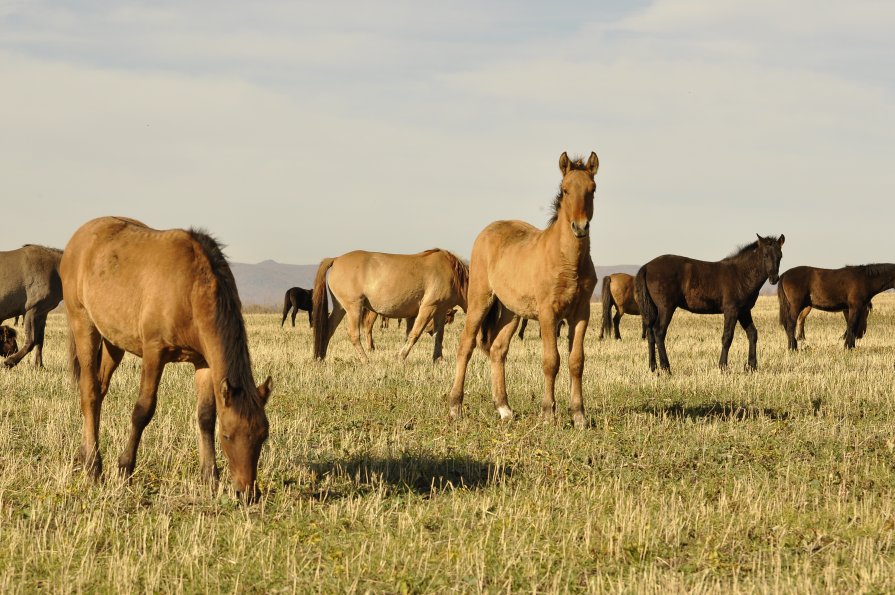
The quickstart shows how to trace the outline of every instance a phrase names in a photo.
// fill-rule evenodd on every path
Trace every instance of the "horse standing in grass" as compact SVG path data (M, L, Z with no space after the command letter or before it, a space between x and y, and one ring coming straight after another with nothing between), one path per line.
M749 342L748 367L754 370L757 366L756 350L758 334L750 313L765 282L776 283L785 235L778 238L758 236L758 240L742 248L730 256L718 262L708 262L675 255L659 256L641 267L635 279L635 285L642 318L647 331L650 371L656 371L656 347L659 354L659 364L662 369L671 372L665 346L665 336L674 312L679 307L697 314L724 314L724 326L719 364L725 370L737 320L746 332Z
M295 327L295 320L299 309L307 311L308 314L309 326L312 326L312 291L298 287L292 287L286 291L285 295L281 325L283 326L291 309L291 322L293 327Z
M542 329L554 329L559 320L568 320L571 334L569 364L571 384L570 408L574 425L582 428L585 424L584 409L581 384L584 365L583 343L590 315L590 303L597 277L590 253L589 230L594 211L595 176L599 165L597 155L592 152L586 163L579 159L570 159L564 152L558 161L563 180L553 204L553 214L546 229L540 230L523 221L498 221L490 224L475 238L470 265L469 302L466 321L459 343L455 377L449 396L451 418L461 417L467 366L481 330L480 347L490 356L493 398L501 419L512 419L514 415L508 404L505 377L505 362L512 338L521 318L537 318ZM555 420L555 381L560 362L555 332L541 332L545 389L541 407L542 416L551 421Z
M616 273L603 277L601 294L602 306L602 324L599 339L603 339L605 335L613 333L616 340L621 340L619 327L622 316L626 314L640 315L640 310L635 299L634 282L634 276L624 273ZM642 327L642 338L646 338L646 327ZM613 317L611 311L614 306L616 312Z
M435 343L433 358L436 362L442 358L442 347L445 319L448 311L457 306L465 310L467 302L468 267L452 253L439 249L432 249L417 254L404 255L359 251L350 252L338 257L324 259L319 266L313 291L314 358L325 359L330 339L343 318L347 315L348 334L360 360L365 363L369 361L359 339L365 309L390 318L416 318L398 357L404 360L430 321L435 321ZM327 271L329 289L334 297L333 310L327 317Z
M863 335L872 297L895 286L895 264L886 263L845 267L838 269L827 269L805 266L799 266L788 270L781 276L778 288L778 298L780 306L780 322L786 331L789 349L797 351L796 322L806 308L811 307L826 311L843 311L846 317L846 328L844 336L845 349L853 349L857 338Z
M105 217L90 221L77 230L67 245L60 267L72 345L72 368L80 390L83 427L81 454L87 472L98 478L102 470L99 442L100 410L112 376L126 351L143 358L139 395L132 414L130 438L117 463L122 474L132 475L141 435L155 413L158 385L166 363L191 362L195 367L201 477L216 482L219 474L215 459L215 420L220 424L221 447L229 462L234 489L251 501L256 495L257 466L261 448L268 435L268 421L264 409L273 385L269 376L259 387L254 384L245 328L235 281L217 241L198 230L154 230L137 221L118 217Z
M59 275L59 265L62 254L62 250L35 245L26 245L21 248L10 251L0 252L0 320L24 315L25 340L20 349L6 358L4 365L9 368L17 365L31 350L35 350L35 366L43 367L42 354L47 316L62 300L62 286Z

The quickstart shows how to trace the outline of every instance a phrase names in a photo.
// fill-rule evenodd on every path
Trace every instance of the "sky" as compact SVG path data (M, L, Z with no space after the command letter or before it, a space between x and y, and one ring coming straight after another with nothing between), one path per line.
M805 264L828 267L895 260L895 35L895 3L886 1L768 0L707 0L508 2L297 2L293 1L127 2L0 0L0 210L4 224L0 250L33 242L62 247L81 223L101 215L128 215L157 228L201 226L222 241L233 261L308 264L355 249L408 253L438 246L468 258L477 232L496 219L521 219L543 227L560 179L558 155L598 153L600 159L591 245L597 265L638 264L667 252L716 261L759 234L786 234L782 268Z

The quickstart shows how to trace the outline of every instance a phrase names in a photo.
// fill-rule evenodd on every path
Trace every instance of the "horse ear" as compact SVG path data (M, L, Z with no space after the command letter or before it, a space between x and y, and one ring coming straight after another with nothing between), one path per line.
M226 407L230 407L232 402L232 393L231 388L226 378L224 378L221 382L220 392L223 403Z
M784 244L785 240L785 235L781 234L778 241L778 243L781 247Z
M765 239L759 234L756 233L756 237L758 238L758 243L759 245L763 245L765 241Z
M592 152L587 162L586 167L587 171L592 175L590 176L595 176L598 170L599 166L599 160L597 154L594 152Z
M570 160L566 152L563 152L559 159L559 167L563 176L570 170L571 164Z
M272 377L268 376L262 384L258 386L258 392L261 399L262 405L266 405L272 390Z

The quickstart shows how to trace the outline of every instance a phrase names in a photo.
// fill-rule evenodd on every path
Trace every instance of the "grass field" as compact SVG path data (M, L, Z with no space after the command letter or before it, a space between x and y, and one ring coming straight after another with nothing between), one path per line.
M191 366L169 365L161 383L158 413L144 435L135 475L129 484L111 475L95 486L71 465L81 436L78 400L67 373L65 316L50 317L44 370L35 370L30 361L0 373L0 586L1 592L360 592L597 591L892 592L895 588L895 295L876 299L867 336L853 353L842 350L842 315L815 312L808 318L806 350L787 354L774 298L761 298L754 312L759 332L759 372L745 373L746 338L738 328L727 374L716 369L721 333L721 317L676 314L667 341L674 376L650 375L636 317L623 319L623 342L598 341L596 307L586 343L585 404L590 427L582 432L570 428L566 367L558 383L559 426L543 426L537 416L543 384L536 324L510 351L508 386L517 421L500 424L490 400L489 370L481 353L472 358L463 421L449 423L446 402L461 319L446 333L446 365L431 364L432 339L424 337L403 365L393 359L404 333L394 328L376 333L378 347L368 367L357 365L343 328L339 329L325 364L312 363L309 328L280 329L278 314L247 315L256 379L272 373L275 384L270 404L271 437L263 449L259 474L264 496L256 507L239 506L225 488L214 494L199 481ZM109 470L124 444L139 376L139 361L129 355L116 375L105 403L101 442Z

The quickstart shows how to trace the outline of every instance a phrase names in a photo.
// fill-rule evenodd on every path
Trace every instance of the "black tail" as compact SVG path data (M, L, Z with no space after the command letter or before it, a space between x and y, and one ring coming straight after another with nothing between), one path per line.
M779 322L787 331L791 325L795 325L795 321L790 320L790 312L791 310L790 303L787 297L782 280L779 280L777 286L777 292L779 304Z
M602 326L600 335L600 339L604 338L604 333L608 333L611 337L613 331L613 327L611 315L611 309L613 304L611 292L611 277L607 275L603 278L601 294L602 308Z
M314 359L325 359L329 339L329 323L328 300L326 286L326 272L333 264L334 258L326 258L319 265L312 294L312 312L314 343Z
M656 305L651 296L647 287L646 280L646 265L639 269L635 279L635 298L641 314L643 324L646 329L652 329L658 317L658 311Z
M291 294L291 290L287 290L285 297L283 311L282 316L281 327L283 326L290 310L292 306Z
M503 307L500 301L495 297L493 302L482 321L479 339L478 346L484 353L489 354L496 334L497 325L501 315L501 311Z

